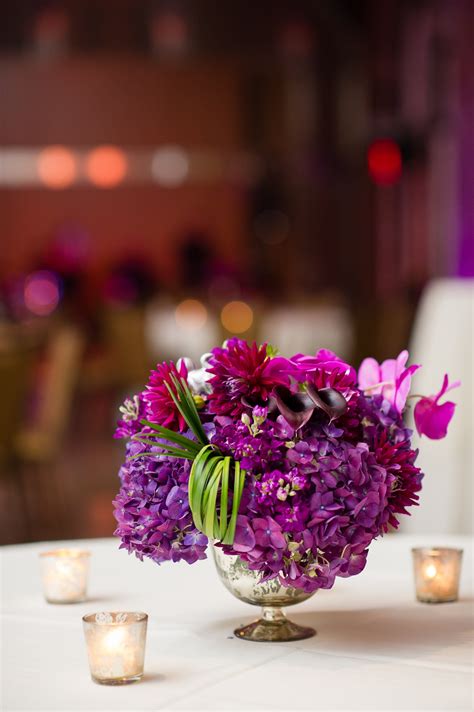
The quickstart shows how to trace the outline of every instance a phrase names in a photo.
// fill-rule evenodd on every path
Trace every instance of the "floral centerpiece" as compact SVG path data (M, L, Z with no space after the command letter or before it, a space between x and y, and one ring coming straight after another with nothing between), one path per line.
M184 560L191 564L205 557L209 541L219 548L219 556L236 557L263 582L310 594L320 588L332 588L336 578L354 576L364 569L371 541L399 525L399 518L418 502L423 474L416 465L417 452L411 445L411 432L402 421L413 376L419 365L407 366L408 351L379 365L373 358L364 359L358 371L330 351L322 349L313 356L299 354L285 359L266 343L261 346L233 338L203 357L199 369L188 359L160 364L152 371L145 390L124 403L115 437L127 437L126 460L120 470L121 488L114 502L121 548L158 562ZM416 398L414 417L419 433L435 439L444 437L456 404L439 400L452 388L446 375L438 395Z

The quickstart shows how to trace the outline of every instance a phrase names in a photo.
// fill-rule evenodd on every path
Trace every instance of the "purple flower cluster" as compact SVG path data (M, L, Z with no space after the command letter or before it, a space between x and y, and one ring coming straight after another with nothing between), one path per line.
M223 549L230 554L238 554L265 578L279 576L282 583L303 588L308 591L331 587L336 576L351 576L364 569L369 545L374 538L386 531L389 524L396 524L395 513L404 511L407 492L413 493L421 488L421 474L412 464L417 454L407 447L403 425L393 412L385 417L390 421L391 440L384 443L381 434L387 432L378 415L379 409L374 400L361 397L364 402L366 437L354 442L347 441L345 430L336 424L309 422L299 434L280 416L274 421L267 419L262 424L254 413L252 422L232 424L221 418L213 440L223 452L235 453L248 474L234 544ZM368 439L378 444L369 448Z
M114 501L114 515L118 524L115 534L122 539L121 547L135 553L138 558L148 557L159 563L170 560L175 561L184 560L191 564L200 559L206 558L207 537L195 528L188 504L188 496L189 462L161 456L159 458L147 455L137 458L133 457L145 451L160 452L159 448L151 447L131 440L127 445L127 460L120 470L119 475L122 486Z
M152 373L145 392L124 404L116 436L132 438L127 445L127 459L120 472L122 487L114 502L117 533L127 551L159 562L184 559L190 564L205 557L207 539L195 526L188 502L189 462L165 455L161 449L132 439L140 432L142 415L155 423L184 433L187 427L165 384L172 385L172 375L188 378L190 386L206 383L194 391L200 419L213 447L224 455L230 455L246 473L233 545L220 545L228 555L237 554L265 579L277 577L283 583L309 591L332 587L337 576L346 577L359 573L365 566L370 543L392 527L397 527L399 516L417 503L423 475L415 463L418 452L411 447L411 431L404 426L400 405L405 403L414 366L406 368L407 352L379 366L374 359L365 360L357 381L357 371L330 351L320 350L313 356L298 354L288 359L273 355L273 349L232 339L221 348L214 349L201 370L189 370L185 365L159 364ZM419 409L423 417L423 433L434 432L436 438L447 425L445 411L452 417L454 403L438 405L438 400L449 388L447 377L441 393L423 400Z

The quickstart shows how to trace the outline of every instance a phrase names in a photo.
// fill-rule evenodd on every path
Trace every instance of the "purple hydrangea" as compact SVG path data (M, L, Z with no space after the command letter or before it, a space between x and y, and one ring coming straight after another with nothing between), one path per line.
M207 537L195 528L188 502L189 462L174 458L146 456L130 459L135 455L148 451L159 453L159 448L148 446L131 440L127 445L127 459L119 473L122 486L114 501L114 515L118 524L115 534L122 539L121 547L135 553L140 560L147 556L157 562L186 560L190 565L200 559L206 558Z
M391 411L382 414L385 425L373 416L380 412L380 404L365 398L359 405L359 417L365 420L366 426L352 442L347 440L345 429L335 424L310 422L298 434L280 418L259 423L257 430L254 424L256 417L235 423L226 419L219 420L214 441L222 451L235 453L248 473L234 544L223 549L230 554L237 553L265 578L279 576L282 584L302 587L308 591L331 587L336 576L351 576L364 569L369 543L397 522L395 514L404 510L409 494L420 488L421 475L413 463L417 453L406 447L406 432L397 414ZM388 424L391 438L384 443L381 434L387 432Z

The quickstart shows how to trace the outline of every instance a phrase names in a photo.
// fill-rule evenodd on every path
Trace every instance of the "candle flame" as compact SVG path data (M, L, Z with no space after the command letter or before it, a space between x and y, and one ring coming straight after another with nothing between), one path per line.
M426 566L425 570L425 574L427 578L432 579L436 577L437 573L437 569L435 565L434 564L430 564Z
M104 640L104 644L107 649L111 651L118 649L124 643L125 633L124 629L120 627L112 630L106 635Z

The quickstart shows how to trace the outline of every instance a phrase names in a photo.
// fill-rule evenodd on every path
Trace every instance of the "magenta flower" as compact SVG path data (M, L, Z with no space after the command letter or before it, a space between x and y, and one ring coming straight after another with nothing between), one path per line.
M459 386L459 380L449 385L448 375L445 374L442 386L439 392L435 395L428 397L422 397L415 406L414 415L415 425L420 436L425 435L431 439L440 439L446 436L448 426L453 416L456 405L454 402L448 401L439 405L439 399L449 391Z
M362 361L358 374L359 388L370 396L381 394L400 414L404 409L411 385L411 376L420 366L414 365L405 368L409 356L408 351L404 349L396 359L388 359L380 364L373 358L367 358Z
M155 423L173 430L185 431L188 427L178 410L168 390L167 385L174 388L172 381L171 376L187 378L187 369L183 359L178 370L173 362L157 364L156 369L151 371L149 380L146 389L143 393L143 398L146 403L146 415L149 420Z
M208 382L213 390L208 397L211 412L220 415L240 416L248 405L266 404L275 385L287 383L289 376L284 370L285 359L271 359L267 354L267 344L258 347L255 342L251 345L238 338L229 339L223 348L217 348L213 349L208 372L212 375Z
M327 349L320 349L314 356L298 353L291 357L290 361L294 366L294 371L290 374L298 381L308 381L313 383L319 388L332 387L342 391L349 389L355 384L356 378L356 371L351 365L345 362L333 352Z

